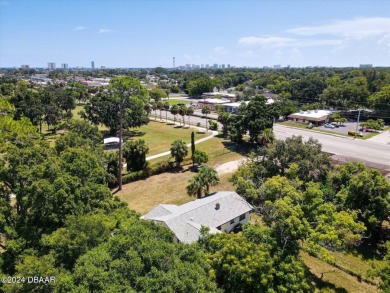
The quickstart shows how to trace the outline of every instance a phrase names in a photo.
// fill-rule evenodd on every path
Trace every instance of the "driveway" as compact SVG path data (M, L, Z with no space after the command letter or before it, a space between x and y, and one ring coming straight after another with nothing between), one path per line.
M367 139L367 141L369 141L378 143L390 146L390 131L388 130L384 130L386 131L381 131L383 132L371 138Z

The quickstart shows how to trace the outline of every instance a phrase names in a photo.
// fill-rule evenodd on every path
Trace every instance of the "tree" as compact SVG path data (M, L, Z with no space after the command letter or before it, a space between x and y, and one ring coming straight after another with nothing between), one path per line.
M222 125L222 129L223 137L225 137L226 138L228 134L228 128L230 120L230 118L231 114L227 112L220 112L218 116L218 123L219 121Z
M165 91L159 88L155 88L151 90L150 89L149 94L151 99L152 99L157 103L163 99L167 97L167 95Z
M165 110L166 114L166 121L168 121L167 115L170 108L170 106L168 102L166 100L163 104L163 109Z
M295 113L299 111L298 102L285 98L278 102L276 102L278 107L279 107L280 114L282 115L285 120L289 114Z
M133 172L143 170L147 167L146 155L149 151L149 147L148 146L144 140L131 140L126 142L125 143L123 149L123 154L127 164L127 169L129 172Z
M164 106L163 102L159 101L159 103L158 101L156 107L160 112L160 122L161 120L161 112L164 108Z
M206 122L206 133L208 130L208 122L207 115L211 113L210 108L208 106L204 106L202 109L202 114L206 115L205 116Z
M157 107L157 103L155 102L151 102L150 105L151 105L151 109L154 111L155 115L155 121L158 119L156 118L157 116L157 112L156 112L158 108Z
M179 113L182 117L183 121L183 128L185 125L185 118L184 120L186 113L186 107L184 106L180 106L179 109Z
M176 116L179 112L179 109L177 105L173 105L170 110L171 114L174 115L174 124L176 120Z
M195 98L199 98L203 93L212 91L214 86L213 80L207 77L202 77L204 78L200 78L190 81L188 84L187 89L190 96Z
M191 158L193 162L193 168L194 166L194 162L195 146L195 134L192 130L191 135Z
M335 190L337 192L336 197L341 204L346 208L358 211L359 218L364 222L368 232L373 234L374 238L378 239L381 235L380 233L383 221L385 220L390 213L390 185L380 173L380 172L374 169L368 170L364 165L356 163L349 163L339 168L340 169L339 173L334 174L332 179Z
M259 144L263 146L267 146L275 141L275 136L272 129L271 128L267 128L260 134L259 135L258 140Z
M259 136L264 130L268 128L272 128L274 119L277 115L275 110L274 110L272 105L267 105L265 97L261 96L257 96L252 100L251 100L246 108L245 115L244 124L244 128L248 130L251 142L259 143Z
M192 116L194 112L194 108L191 106L187 108L186 109L186 115L188 115L188 124L190 128L190 120L191 114Z
M85 112L83 115L94 124L102 124L109 128L111 134L116 133L120 127L120 109L123 108L123 128L130 128L139 127L149 122L148 114L146 110L146 105L149 101L148 93L145 87L141 86L140 82L134 78L128 77L119 77L111 79L108 91L99 92L91 98L90 102L85 107Z
M177 166L180 166L180 163L183 162L184 158L187 156L188 152L188 148L186 144L183 140L177 140L173 142L171 146L171 156L175 159Z
M206 196L209 192L211 186L216 186L219 182L219 178L217 172L213 169L209 167L205 167L201 169L200 169L199 173L191 178L189 181L189 185L187 187L187 193L191 196L196 194L199 199L204 191Z
M208 162L209 158L208 154L206 152L199 150L195 150L195 152L193 156L193 162L199 164L203 164Z

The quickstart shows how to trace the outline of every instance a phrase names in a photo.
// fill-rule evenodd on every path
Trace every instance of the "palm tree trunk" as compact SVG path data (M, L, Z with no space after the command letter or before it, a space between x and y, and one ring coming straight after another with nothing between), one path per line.
M202 190L200 189L198 189L197 193L197 197L199 200L202 196Z
M208 132L208 124L207 113L206 116L206 132Z

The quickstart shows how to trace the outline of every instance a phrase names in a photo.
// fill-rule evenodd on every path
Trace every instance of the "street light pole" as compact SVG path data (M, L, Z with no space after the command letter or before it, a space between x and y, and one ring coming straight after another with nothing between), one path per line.
M357 137L358 129L359 122L360 118L360 114L361 110L360 108L358 111L358 117L356 127L355 135L354 139Z

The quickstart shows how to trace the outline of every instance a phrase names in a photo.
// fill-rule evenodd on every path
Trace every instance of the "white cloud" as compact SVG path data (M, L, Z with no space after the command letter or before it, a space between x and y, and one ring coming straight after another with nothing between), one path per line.
M293 41L293 39L273 36L258 37L250 36L248 37L244 37L239 39L238 43L241 45L247 46L251 46L255 45L258 46L279 47L283 47L287 45Z
M387 34L390 30L390 18L382 17L373 17L371 18L357 18L350 20L338 20L321 25L313 26L307 26L294 28L286 30L287 34L288 33L304 36L313 36L323 34L331 35L354 38L359 39L370 36L381 35Z
M114 32L110 29L103 29L105 28L101 29L97 32L100 33L109 33Z
M238 44L245 46L258 46L272 48L295 47L293 48L302 47L327 46L337 46L342 44L344 40L334 39L298 39L283 37L271 36L261 37L257 37L252 36L248 37L244 37L238 40Z
M225 55L229 52L228 51L225 47L219 46L217 48L216 46L213 50L214 52L218 54Z
M74 31L79 31L89 29L87 27L83 26L79 26L75 28Z

